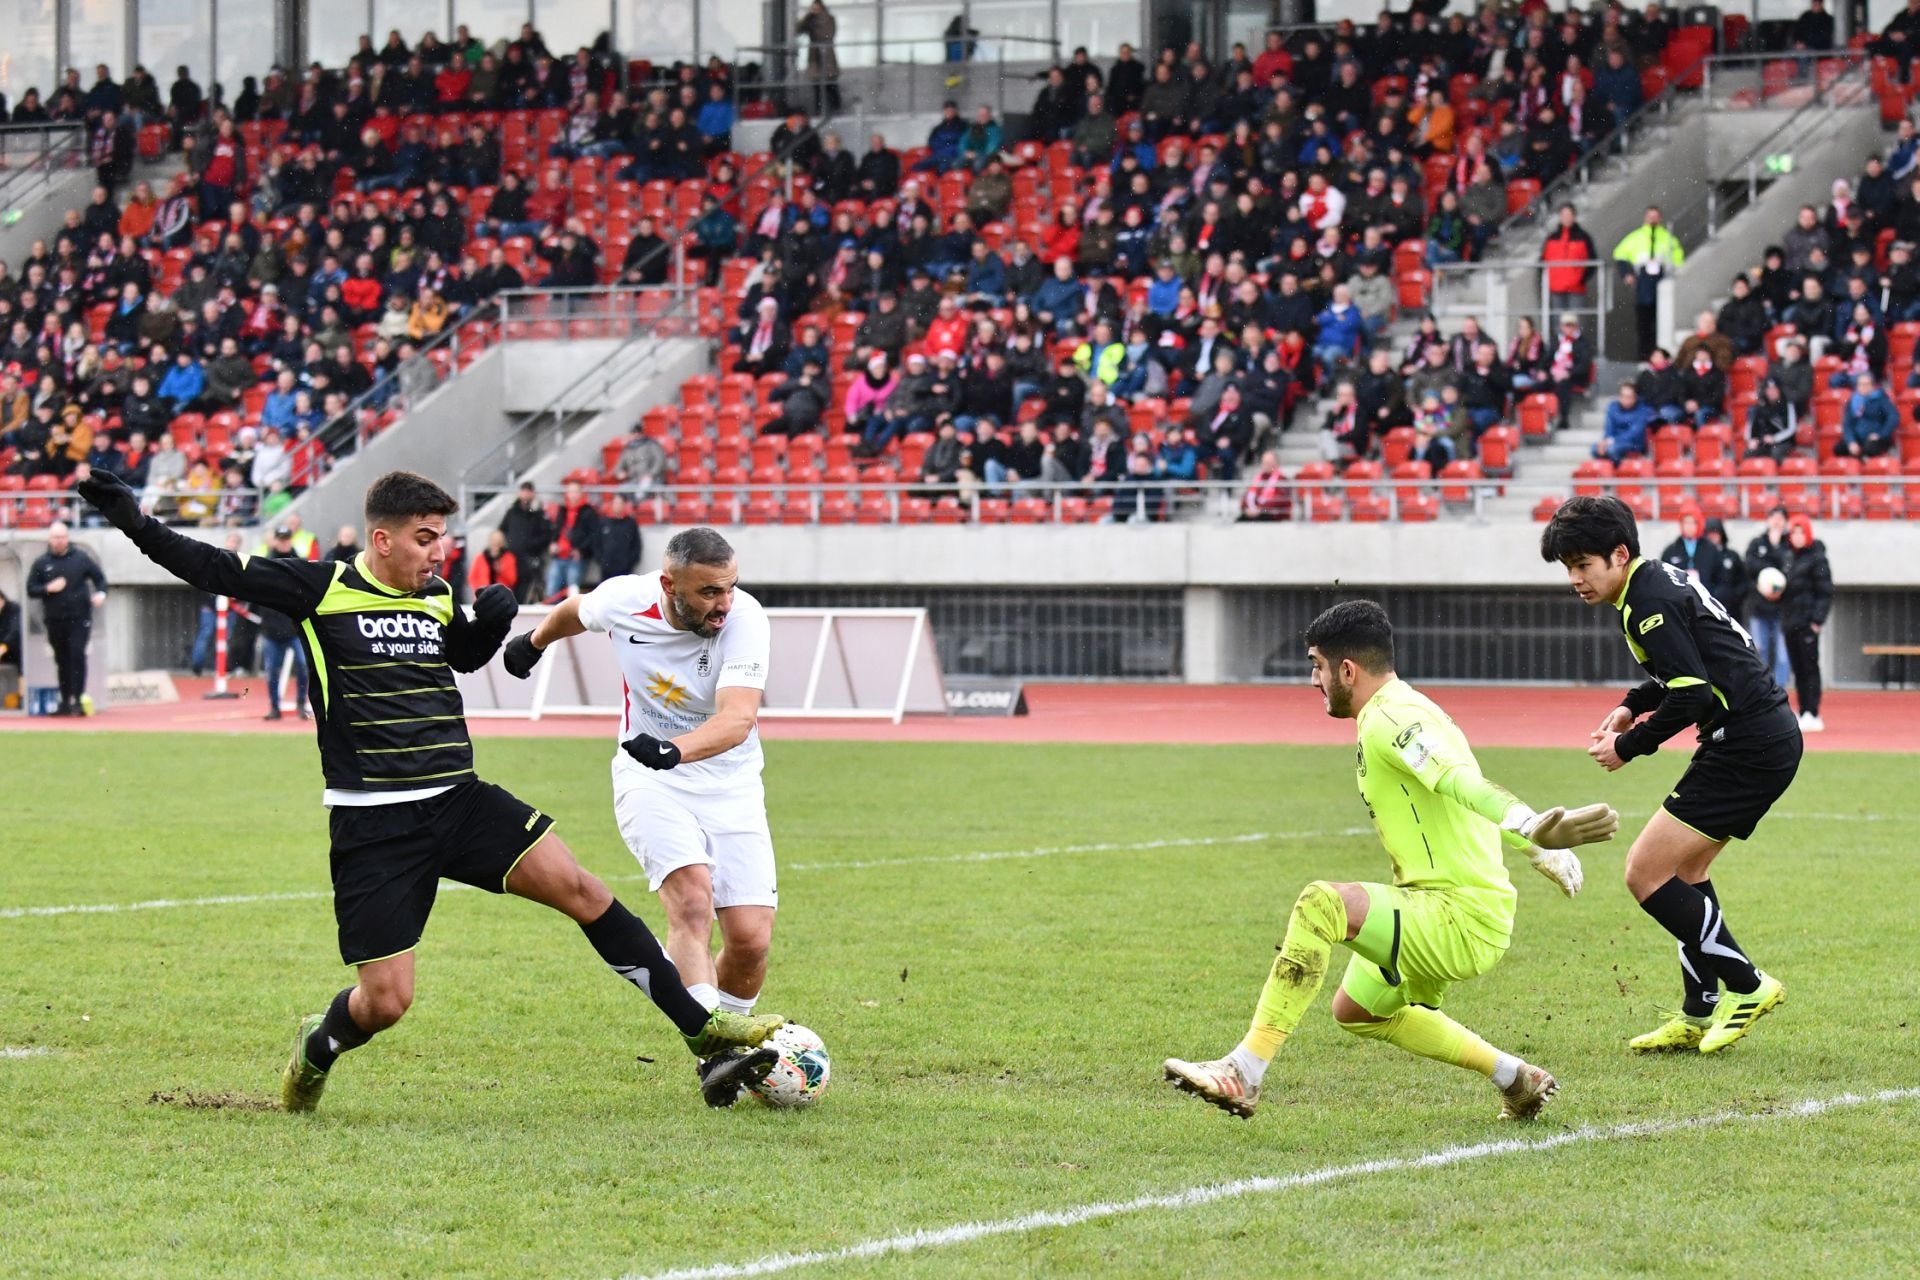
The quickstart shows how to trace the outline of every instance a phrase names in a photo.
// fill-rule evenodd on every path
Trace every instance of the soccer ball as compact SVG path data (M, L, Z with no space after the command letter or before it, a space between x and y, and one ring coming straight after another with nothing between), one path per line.
M748 1086L750 1092L762 1103L775 1109L798 1109L808 1107L817 1102L827 1088L831 1072L829 1055L820 1037L806 1027L789 1023L779 1029L767 1043L781 1055L763 1081Z
M1778 568L1769 566L1761 569L1756 578L1756 587L1762 597L1770 601L1779 599L1783 592L1786 584L1785 575Z

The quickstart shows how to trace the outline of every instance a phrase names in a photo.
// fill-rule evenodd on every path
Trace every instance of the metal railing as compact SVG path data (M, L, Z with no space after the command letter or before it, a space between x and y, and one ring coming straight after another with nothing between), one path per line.
M181 526L248 528L259 524L260 505L269 492L250 487L186 488L184 478L147 486L141 490L141 509L167 524ZM59 520L74 526L103 527L106 521L70 489L27 491L0 491L0 531L13 530L33 531Z
M832 46L841 70L832 80L814 76L808 68L810 45L799 41L784 45L740 47L738 61L759 60L763 69L761 78L749 84L734 79L735 126L739 123L742 96L758 94L817 115L824 114L829 83L837 89L843 113L858 105L858 115L913 113L936 109L944 99L966 97L965 106L981 105L980 87L968 77L968 68L992 68L995 115L1006 113L1008 84L1040 79L1059 58L1059 39L974 32L965 38L938 36L868 40L836 40Z
M1492 260L1433 264L1427 269L1433 274L1436 318L1472 314L1489 335L1502 334L1502 356L1513 334L1507 323L1523 315L1531 318L1550 354L1561 315L1575 314L1596 353L1605 353L1608 319L1614 306L1615 263L1600 259L1546 262L1517 259ZM1576 303L1568 300L1575 295L1553 295L1548 287L1548 273L1560 269L1583 269L1591 272L1591 281ZM1440 299L1442 287L1455 291L1455 296L1442 306Z
M645 524L924 524L1237 522L1244 520L1319 523L1417 520L1532 521L1538 504L1577 493L1612 493L1631 503L1643 519L1674 520L1687 510L1725 518L1760 520L1777 504L1822 520L1862 518L1870 511L1895 517L1920 502L1920 476L1576 477L1553 483L1498 478L1206 480L1126 479L1111 483L1034 481L938 483L632 484L583 486L598 506L617 495L631 503L636 519ZM515 489L508 483L468 483L461 487L461 510L472 512ZM538 495L545 504L561 500L563 490L549 486ZM1264 507L1248 504L1250 490L1272 498ZM1891 499L1874 507L1868 500L1883 494Z
M0 214L15 211L31 200L41 188L51 185L67 173L85 166L88 158L86 126L78 122L0 126Z
M700 333L699 290L686 284L686 263L678 237L665 242L635 266L648 265L670 253L670 295L662 302L659 289L626 287L560 291L562 316L554 316L552 304L545 304L546 315L532 316L530 303L523 304L515 325L525 324L524 336L530 339L569 336L618 337L622 344L553 397L496 447L468 465L462 484L515 481L521 470L565 441L583 413L598 412L608 404L615 389L644 371L661 353L656 339L695 336ZM739 184L743 192L767 174L779 170L791 156L791 149L785 154L775 154ZM791 142L795 148L817 134L827 123L825 118L802 129Z

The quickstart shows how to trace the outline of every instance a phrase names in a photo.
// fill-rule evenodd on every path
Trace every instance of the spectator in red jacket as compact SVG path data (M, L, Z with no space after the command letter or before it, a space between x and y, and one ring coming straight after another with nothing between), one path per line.
M476 592L494 583L516 590L519 579L517 561L512 551L508 549L504 532L496 528L489 533L485 550L473 563L468 575L470 588Z
M1574 205L1562 204L1558 212L1558 225L1542 245L1541 258L1542 263L1591 263L1599 261L1597 246L1589 234L1579 225ZM1551 312L1585 309L1593 268L1589 266L1549 266L1545 273Z

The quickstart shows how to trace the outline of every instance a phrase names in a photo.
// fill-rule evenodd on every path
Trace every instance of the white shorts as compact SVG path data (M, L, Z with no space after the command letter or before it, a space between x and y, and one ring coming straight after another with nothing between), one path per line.
M657 892L670 873L693 864L711 868L714 907L749 906L777 907L777 879L763 788L757 775L741 786L714 793L690 792L668 786L654 773L621 758L612 765L615 817L621 835L649 878L649 891Z

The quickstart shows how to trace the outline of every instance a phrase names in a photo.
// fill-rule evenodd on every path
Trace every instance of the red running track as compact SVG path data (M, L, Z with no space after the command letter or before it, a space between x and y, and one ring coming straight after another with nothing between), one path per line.
M1319 696L1306 685L1030 684L1025 687L1031 715L1008 718L913 716L898 726L882 721L769 719L762 722L762 733L770 740L1243 744L1352 744L1352 726L1326 717ZM1607 687L1441 685L1428 691L1456 718L1477 746L1584 748L1589 731L1612 705L1617 691ZM203 701L211 680L177 680L181 700L175 704L114 710L86 721L0 715L0 731L67 732L101 730L310 733L310 726L296 719L264 723L264 699L252 680L234 683L246 695L235 701ZM1843 691L1827 693L1823 706L1826 732L1808 735L1809 748L1820 751L1920 752L1920 691ZM611 737L612 718L554 717L535 722L481 717L471 721L476 737Z

